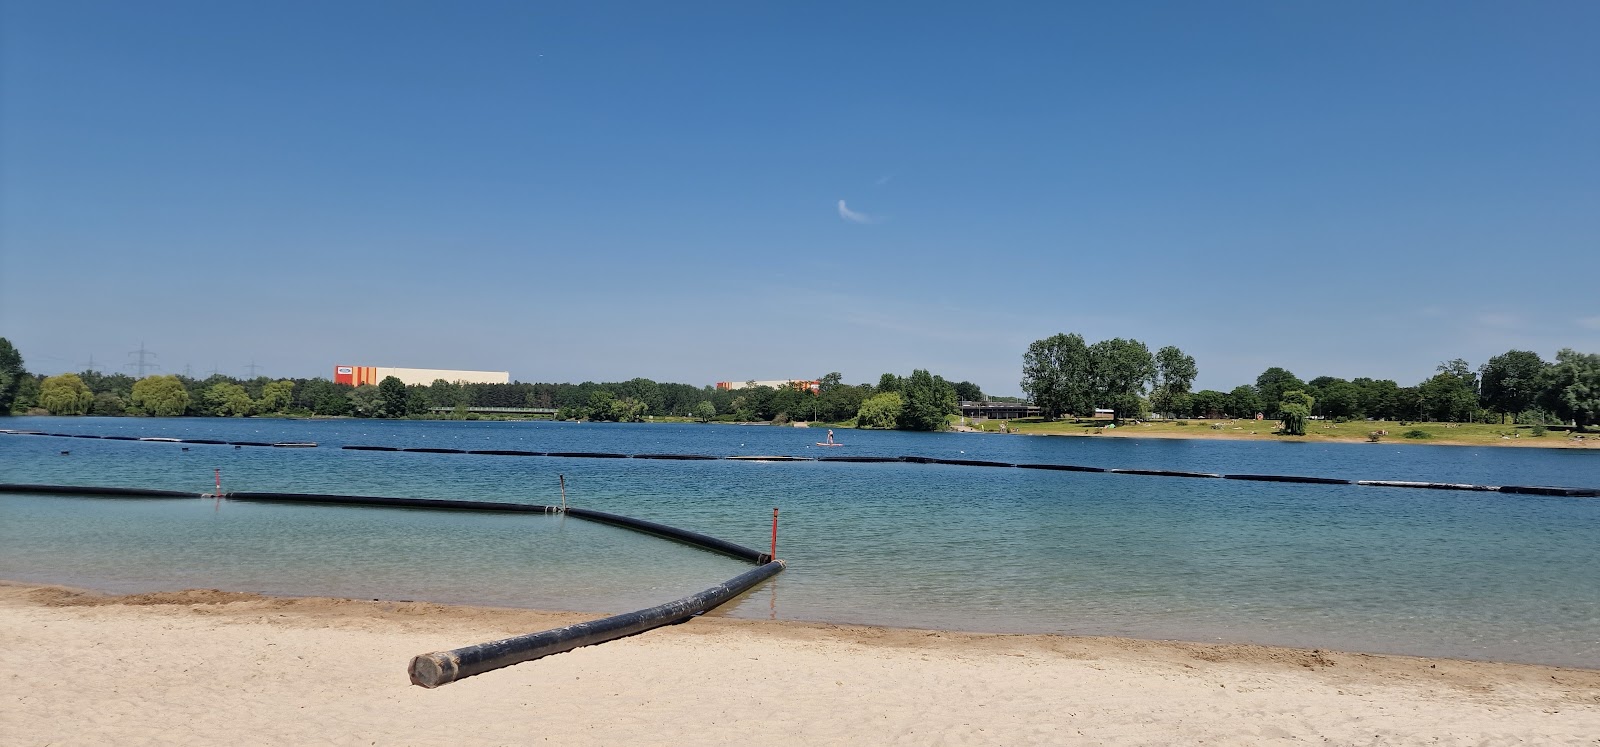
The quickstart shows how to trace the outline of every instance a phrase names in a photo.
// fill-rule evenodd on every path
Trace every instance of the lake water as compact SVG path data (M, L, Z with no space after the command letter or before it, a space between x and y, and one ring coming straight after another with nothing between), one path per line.
M0 482L104 485L209 491L220 468L225 491L283 491L560 503L557 475L565 475L570 503L666 523L765 549L773 507L782 508L779 553L790 569L715 614L998 632L1126 635L1147 638L1243 642L1600 667L1600 499L888 463L610 460L347 451L346 444L483 449L818 456L823 430L719 425L55 418L15 418L6 427L54 432L321 443L317 449L275 449L15 436L0 436ZM612 612L642 608L706 588L749 567L737 560L571 518L232 503L207 500L126 500L0 495L0 578L120 591L212 587L290 595L330 595ZM1044 437L840 431L832 455L904 455L1168 470L1587 487L1600 486L1600 450Z

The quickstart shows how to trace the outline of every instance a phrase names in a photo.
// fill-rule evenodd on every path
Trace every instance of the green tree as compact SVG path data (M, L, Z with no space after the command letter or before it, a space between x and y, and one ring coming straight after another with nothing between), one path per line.
M1478 406L1477 376L1463 359L1458 359L1439 364L1437 374L1417 387L1421 416L1425 419L1444 422L1472 422Z
M1523 412L1533 405L1540 393L1540 378L1548 364L1532 351L1512 350L1492 358L1480 368L1480 401L1484 408L1501 414L1501 423L1507 415Z
M883 392L867 398L862 404L857 414L857 428L865 428L890 429L896 427L902 406L901 396L895 392Z
M343 384L339 384L320 378L308 380L296 388L295 395L296 405L317 415L330 416L350 415L352 404L350 397L353 387Z
M1189 411L1193 416L1202 418L1219 417L1229 411L1229 394L1214 390L1202 390L1193 394L1189 406Z
M1075 334L1058 334L1032 343L1024 355L1021 387L1046 420L1052 420L1066 413L1085 415L1092 414L1094 406L1094 381L1089 349L1082 336Z
M0 417L12 415L14 406L16 405L18 392L24 378L29 376L24 367L23 358L8 339L0 337Z
M389 418L402 418L408 413L409 405L409 394L405 385L400 379L394 376L388 376L379 382L378 387L379 393L382 403L382 416Z
M693 417L703 423L708 422L716 416L716 409L712 402L708 400L702 400L694 406L692 413Z
M379 386L371 384L364 384L347 391L346 396L350 404L350 412L358 417L371 418L384 417L385 400Z
M13 411L23 413L27 413L38 407L38 398L41 384L43 377L31 374L26 374L21 377L13 405Z
M53 415L83 415L87 413L94 399L93 393L77 374L68 373L47 377L40 385L39 404L44 407Z
M945 416L959 412L954 387L939 377L931 375L927 370L916 369L910 377L902 381L902 406L896 422L898 428L906 430L935 431L944 429L948 423Z
M1343 418L1359 417L1364 414L1362 407L1362 389L1353 383L1342 380L1336 380L1322 387L1316 400L1321 413L1326 417Z
M1278 406L1282 416L1283 427L1281 432L1286 435L1293 435L1302 436L1306 434L1306 424L1314 404L1313 398L1301 390L1293 390L1285 393Z
M1261 406L1257 391L1254 387L1247 385L1242 385L1232 390L1228 395L1227 411L1230 416L1237 418L1250 418L1261 412Z
M158 417L172 417L184 414L190 402L190 396L183 382L175 375L157 375L138 380L133 386L131 401L132 408L139 414Z
M207 388L204 397L207 408L211 414L221 417L242 417L251 414L254 404L245 388L238 384L224 381L216 383Z
M1571 349L1563 349L1557 353L1555 363L1547 368L1540 378L1540 404L1564 420L1571 420L1581 431L1600 423L1600 354L1581 354Z
M1281 413L1275 409L1281 401L1285 392L1297 390L1304 391L1308 386L1292 373L1280 367L1271 367L1258 376L1256 383L1256 393L1263 413L1268 417L1276 417Z
M596 389L590 393L586 412L587 418L591 420L608 421L614 420L612 406L616 399L615 395L607 389Z
M1191 401L1186 397L1198 372L1194 357L1185 354L1176 346L1166 346L1157 351L1155 358L1156 366L1156 382L1151 392L1150 403L1154 411L1170 415L1182 414Z
M92 415L114 417L126 415L127 404L123 397L112 391L102 391L96 395L90 411Z
M612 400L608 420L616 422L643 422L645 415L648 411L648 405L632 397L617 397Z
M1145 403L1142 395L1147 384L1153 381L1156 374L1154 358L1143 342L1131 339L1115 338L1094 343L1089 349L1089 357L1094 385L1094 406L1113 409L1115 420L1142 416Z
M282 380L264 384L259 402L257 404L257 411L264 413L280 413L286 410L292 402L295 382L287 380Z
M877 391L881 393L900 391L901 381L898 375L891 373L885 373L881 375L877 389Z
M978 402L986 400L980 386L968 381L964 381L953 384L958 401Z

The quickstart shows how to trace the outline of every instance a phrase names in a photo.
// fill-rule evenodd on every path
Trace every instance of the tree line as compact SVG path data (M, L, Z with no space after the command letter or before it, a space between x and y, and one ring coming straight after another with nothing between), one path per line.
M1305 381L1283 367L1269 367L1251 384L1242 384L1227 392L1212 390L1189 391L1198 371L1194 358L1169 345L1152 354L1143 342L1118 338L1089 344L1078 334L1058 334L1032 343L1023 356L1022 389L1046 419L1092 416L1096 410L1112 410L1116 419L1138 418L1154 414L1178 418L1252 418L1258 415L1284 421L1286 432L1303 432L1304 419L1318 416L1343 422L1353 419L1505 423L1539 425L1569 423L1583 429L1600 423L1600 355L1563 349L1548 363L1532 351L1513 350L1493 357L1474 370L1464 358L1440 363L1435 375L1415 385L1403 387L1391 379L1319 377Z
M218 374L202 379L176 375L152 375L139 380L125 374L93 371L46 376L27 373L20 355L8 340L0 337L0 416L43 410L55 415L236 417L267 415L383 418L474 417L467 408L537 408L555 410L556 418L625 422L660 416L713 420L783 422L808 419L841 424L859 419L862 427L935 430L944 428L947 416L958 413L958 400L983 400L982 389L970 382L951 383L922 369L904 377L888 372L876 384L846 385L837 371L820 377L816 392L807 388L752 386L731 390L637 378L620 382L471 384L439 380L427 385L407 385L391 376L376 384L353 387L323 378L243 379Z

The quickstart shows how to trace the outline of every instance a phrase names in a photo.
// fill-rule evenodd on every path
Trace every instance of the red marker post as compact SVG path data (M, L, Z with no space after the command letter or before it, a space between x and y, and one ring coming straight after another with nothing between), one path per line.
M214 497L218 498L222 497L220 477L220 469L218 468L213 470L214 472L216 489Z
M778 531L778 519L779 509L775 507L773 511L771 546L769 557L772 560L776 560L776 551Z

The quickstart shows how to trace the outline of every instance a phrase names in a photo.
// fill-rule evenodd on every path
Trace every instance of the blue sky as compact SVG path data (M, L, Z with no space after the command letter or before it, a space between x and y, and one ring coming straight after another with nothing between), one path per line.
M1600 8L1592 2L914 4L798 3L107 3L3 1L0 38L0 328L38 372L121 367L143 340L166 371L242 375L253 360L267 376L329 376L334 363L505 370L521 381L620 380L636 376L698 384L843 372L852 383L919 368L1015 395L1025 346L1056 331L1178 345L1198 359L1201 387L1228 389L1277 364L1303 376L1376 376L1414 385L1447 358L1481 362L1509 349L1600 351Z

